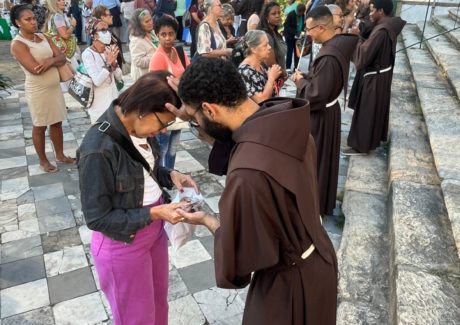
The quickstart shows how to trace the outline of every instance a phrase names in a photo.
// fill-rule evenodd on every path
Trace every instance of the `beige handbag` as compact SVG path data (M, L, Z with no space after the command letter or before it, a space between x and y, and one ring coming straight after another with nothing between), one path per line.
M60 80L61 82L65 82L71 80L74 76L75 73L70 63L71 62L67 62L61 66L57 67L59 74Z

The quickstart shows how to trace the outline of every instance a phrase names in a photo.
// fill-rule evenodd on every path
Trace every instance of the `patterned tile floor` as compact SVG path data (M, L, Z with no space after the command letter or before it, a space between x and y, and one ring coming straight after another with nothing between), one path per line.
M32 126L23 91L16 91L11 97L0 101L0 231L1 237L0 272L0 310L1 324L100 324L111 323L111 313L106 300L99 288L98 280L89 251L89 245L91 233L85 225L79 198L78 174L75 166L59 164L60 171L53 174L43 173L38 167L38 160L33 148L31 136ZM198 227L191 241L176 252L170 247L170 284L169 297L170 307L169 318L172 325L191 324L240 324L247 290L227 290L216 288L213 267L213 237L205 227ZM191 132L184 130L181 136L181 144L177 157L176 168L185 173L189 173L197 180L206 199L206 209L217 213L217 203L223 190L225 178L207 174L207 159L210 149L208 145L195 138ZM79 108L76 102L66 95L66 101L70 109L63 127L66 153L73 156L90 124L86 113ZM327 217L324 223L336 247L340 241L341 231L336 225L336 217ZM348 161L342 160L338 192L343 191ZM343 132L347 132L350 115L348 111L344 115ZM48 138L46 150L49 158L55 157ZM293 87L287 89L288 95L293 95ZM341 214L338 208L336 215Z

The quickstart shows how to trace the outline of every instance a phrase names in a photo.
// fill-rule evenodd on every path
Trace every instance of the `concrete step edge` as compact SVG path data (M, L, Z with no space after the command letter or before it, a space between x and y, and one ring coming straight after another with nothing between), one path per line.
M339 302L337 320L337 324L367 324L374 323L383 324L388 323L388 283L387 279L389 262L388 249L387 198L386 191L387 183L387 163L386 150L381 148L367 156L351 156L350 160L347 178L342 209L345 216L345 225L342 236L340 247L337 253L339 269ZM384 174L384 178L370 176L375 173ZM359 180L357 174L361 171L364 175ZM365 190L364 183L368 183L369 191ZM384 192L379 193L384 188Z
M460 157L458 152L460 141L460 116L458 106L456 99L450 98L444 98L434 95L433 92L440 89L431 90L421 87L425 71L419 71L417 67L419 61L426 61L427 66L436 67L427 54L423 57L418 57L413 51L421 51L419 50L407 50L408 59L412 61L412 70L417 86L417 90L428 131L430 144L435 161L437 171L442 181L441 186L451 226L457 249L457 254L460 258L460 168L457 162ZM437 81L440 86L447 89L450 85L434 76L430 76L426 83L429 84ZM446 111L438 110L439 108L454 107L450 110ZM410 29L403 31L404 34L410 33ZM408 39L410 45L413 39ZM416 32L415 27L412 33Z
M453 20L449 15L445 15L443 16L433 16L431 21L432 21L434 25L445 31L451 30L455 24L455 20ZM459 21L456 25L459 29L446 33L445 36L456 46L459 51L460 49L460 23Z
M390 176L389 212L390 220L390 294L389 323L396 324L430 324L442 322L448 324L460 321L460 311L454 307L460 299L460 292L455 272L459 269L460 263L443 197L439 183L431 184L414 179L392 177L393 165L398 162L391 156L389 164ZM397 132L403 131L411 134L412 128L416 128L423 121L417 120L419 116L405 112L399 112L409 119L417 121L413 124L395 122L397 110L400 107L397 92L392 97L392 104L395 109L390 116L391 130L392 137L390 147L390 152L394 151L393 147L401 146L398 137L402 139L405 135ZM425 149L422 155L430 154L427 137L425 133L424 145L416 147ZM407 89L417 90L413 87L414 81L410 79L401 83ZM435 275L436 273L453 274L450 282ZM409 151L414 144L413 141L407 141L403 144ZM435 168L432 159L431 173ZM408 63L407 59L399 61ZM411 39L408 44L413 44Z
M447 78L447 80L455 93L458 101L460 97L460 74L458 74L458 63L460 60L460 52L456 46L456 45L451 42L448 37L441 35L436 38L426 41L425 44L430 53ZM432 23L428 22L425 28L425 37L428 38L433 35L439 34L438 32ZM449 52L451 49L452 55L447 61L444 56L444 51ZM421 36L422 25L418 23L419 33Z
M459 12L458 8L454 8L456 9L450 9L449 11L449 15L452 19L457 21L460 22L460 10Z

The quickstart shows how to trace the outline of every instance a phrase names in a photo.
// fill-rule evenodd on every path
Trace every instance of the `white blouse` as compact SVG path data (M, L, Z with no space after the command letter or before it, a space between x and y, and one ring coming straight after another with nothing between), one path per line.
M145 168L143 168L144 176L144 192L143 205L145 206L154 203L158 201L162 194L161 188L159 186L153 179ZM133 143L136 148L141 154L147 162L152 170L154 169L155 163L154 157L150 146L148 143L146 138L141 138L130 136ZM145 144L149 149L142 148Z

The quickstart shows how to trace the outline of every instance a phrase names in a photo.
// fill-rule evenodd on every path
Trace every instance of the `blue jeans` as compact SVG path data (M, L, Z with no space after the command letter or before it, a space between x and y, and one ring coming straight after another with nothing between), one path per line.
M155 137L159 143L160 147L160 165L168 168L173 169L175 164L176 155L177 149L180 139L181 130L173 130L167 133L161 133Z

